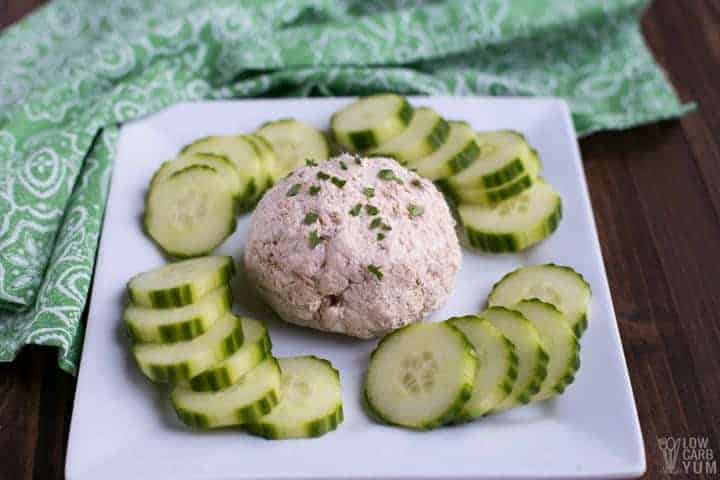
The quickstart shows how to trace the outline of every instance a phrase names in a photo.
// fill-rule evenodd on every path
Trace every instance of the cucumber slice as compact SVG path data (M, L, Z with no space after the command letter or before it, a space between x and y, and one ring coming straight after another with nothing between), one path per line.
M236 222L237 200L232 191L228 189L226 181L218 171L206 165L192 165L170 175L165 181L152 183L147 197L144 218L144 226L147 233L164 252L175 257L194 257L208 254L236 230Z
M517 378L510 394L502 401L494 407L493 411L500 411L518 405L529 403L533 397L539 392L547 375L548 354L543 345L537 329L521 313L501 307L490 307L479 314L479 316L490 321L496 327L500 330L507 339L515 345L515 352L518 358Z
M543 240L556 230L562 215L562 206L560 197L554 189L542 180L538 180L532 188L516 196L493 205L474 205L462 204L458 206L458 213L462 221L470 245L486 252L515 252L523 250Z
M451 185L447 179L440 179L441 187L445 193L449 195L457 203L462 203L486 205L490 205L513 197L531 188L537 180L541 166L538 154L533 149L530 156L525 161L525 171L519 176L499 186L491 188L456 186Z
M328 142L323 133L308 124L292 119L284 119L263 124L255 133L265 139L271 146L276 155L279 166L279 176L284 176L299 166L304 165L306 159L311 159L321 163L329 158L330 151Z
M194 303L216 288L229 282L235 271L232 257L226 256L209 256L172 263L134 276L128 283L128 293L132 302L137 305L156 308L172 308Z
M460 331L448 323L418 323L399 329L382 339L371 356L365 384L365 399L370 412L386 423L417 429L430 429L452 420L463 408L472 395L477 364L474 348Z
M138 344L133 347L133 353L140 368L147 377L154 381L176 383L187 380L210 367L214 364L223 360L240 348L243 342L243 333L239 319L229 312L221 318L205 333L188 341L169 344Z
M471 188L490 189L510 182L525 173L528 164L532 156L532 150L522 134L508 130L477 133L477 140L481 147L481 151L478 161L474 162L470 167L453 176L448 179L449 184L454 188Z
M415 161L427 156L438 149L445 142L450 129L449 124L431 108L422 107L415 110L413 117L406 130L399 135L369 151L369 155L391 157L403 164Z
M222 316L230 310L232 300L230 288L222 285L195 303L180 307L163 309L158 309L133 305L129 305L125 310L123 317L129 333L134 341L140 343L171 343L193 339L199 335L204 333Z
M477 316L452 317L448 322L463 332L475 349L477 355L478 365L475 377L475 383L472 395L459 414L452 421L456 423L469 421L487 414L510 394L518 375L518 358L515 352L515 346L492 323L485 319Z
M545 264L521 268L509 273L494 285L488 299L489 306L511 306L525 299L536 298L553 305L567 317L576 335L580 337L587 327L588 318L587 314L591 296L591 289L584 277L570 267L551 264Z
M277 361L271 357L261 363L238 380L238 382L227 388L216 392L197 392L178 385L170 395L173 406L181 421L192 428L216 428L220 427L242 425L261 417L272 411L278 403L280 386L280 368Z
M413 117L414 111L405 98L399 95L391 94L378 94L359 99L334 114L330 121L332 135L337 142L351 151L360 151L375 148L397 136L405 130Z
M307 438L321 436L328 432L336 429L343 419L342 399L339 372L334 369L329 361L312 356L278 358L281 370L280 391L280 403L269 414L250 422L246 427L248 432L270 439Z
M529 189L535 184L537 178L531 175L527 174L499 187L491 189L471 188L450 188L450 194L457 203L464 203L474 205L492 205L505 200L512 198Z
M545 348L549 356L549 361L547 367L547 375L540 390L532 400L536 401L543 400L562 393L574 380L575 375L580 365L580 345L567 320L563 314L553 306L538 299L522 300L511 308L520 312L536 327Z
M266 326L262 322L248 318L240 317L244 338L242 347L224 360L190 379L189 388L195 391L217 391L228 387L237 382L242 376L271 355L271 343Z
M215 154L201 153L191 153L183 155L172 161L164 162L156 172L151 181L151 188L154 183L164 181L173 175L173 174L193 165L201 165L210 167L217 171L223 178L227 185L227 187L236 197L241 198L246 190L246 184L238 173L234 166L227 157Z
M242 205L244 210L253 205L260 197L267 186L268 174L265 170L261 155L255 144L244 135L235 136L211 136L200 139L186 146L181 150L180 154L185 155L191 153L209 153L224 156L233 163L242 182L246 187L241 199Z
M259 135L247 135L245 137L254 144L258 151L263 165L263 169L267 176L266 179L266 189L271 187L284 176L276 155L272 147L268 141Z
M437 180L449 177L469 167L480 155L481 150L475 134L470 126L463 122L449 122L450 127L446 142L432 154L416 161L409 161L408 166L414 168L418 174L432 180Z

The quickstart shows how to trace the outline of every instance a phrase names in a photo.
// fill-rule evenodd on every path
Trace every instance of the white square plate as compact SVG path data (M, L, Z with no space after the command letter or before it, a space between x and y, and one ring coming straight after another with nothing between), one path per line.
M646 469L642 437L602 259L575 134L565 102L553 99L416 97L411 103L431 106L447 118L467 120L475 129L514 129L523 132L538 150L544 165L543 175L559 190L564 202L564 218L554 236L523 254L483 255L466 250L451 300L431 320L480 311L493 282L519 266L549 262L570 265L583 274L593 288L589 329L582 339L582 366L574 384L558 399L521 408L460 427L417 432L375 424L363 412L360 399L362 376L375 341L361 341L290 326L277 320L236 285L236 310L268 321L276 355L315 354L329 359L341 371L345 420L337 431L314 440L268 441L231 430L195 434L183 427L174 415L164 391L143 378L130 355L121 320L126 281L135 274L165 263L140 228L144 194L154 169L188 143L204 135L249 132L265 121L291 116L325 129L332 113L352 100L347 98L255 100L182 104L123 127L118 147L96 271L70 435L66 472L69 480L167 479L414 478L596 478L640 476ZM240 219L236 233L218 250L239 259L251 217L247 215Z

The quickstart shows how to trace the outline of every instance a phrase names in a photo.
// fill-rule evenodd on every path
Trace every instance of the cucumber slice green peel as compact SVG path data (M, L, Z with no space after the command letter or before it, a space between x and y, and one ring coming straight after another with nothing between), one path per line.
M533 152L523 135L517 132L506 130L503 131L477 132L477 139L481 150L478 159L468 168L449 178L448 182L454 189L475 188L487 190L501 186L516 179L526 172L533 162L532 158Z
M460 204L457 209L470 245L484 251L497 253L521 251L545 239L556 230L562 217L562 202L556 191L544 181L539 180L533 187L517 196L493 205L476 205Z
M418 323L401 328L383 338L371 355L365 383L365 396L366 406L371 415L386 423L418 430L431 429L450 421L458 415L472 395L477 365L475 350L462 332L450 324L444 323Z
M390 94L379 94L360 98L334 114L330 121L332 135L339 144L351 151L362 151L375 148L402 133L413 118L414 111L406 99L400 95Z
M244 192L240 195L238 208L245 212L256 203L267 187L269 173L262 158L262 153L257 144L247 135L210 136L199 139L184 147L180 152L180 157L194 153L207 153L221 155L229 159L234 166L244 185Z
M512 308L521 313L535 326L549 355L549 361L547 367L548 374L541 389L533 399L533 401L540 401L561 394L574 381L575 375L580 366L580 345L565 316L553 306L538 299L528 299L515 304Z
M421 107L416 110L412 120L408 126L402 133L368 152L372 156L381 156L393 158L403 165L424 157L437 150L446 140L450 130L449 123L433 110L426 107Z
M515 406L529 403L540 390L547 375L547 367L549 356L535 327L519 312L500 307L490 307L477 315L486 319L499 329L515 346L518 359L518 368L517 379L510 394L506 398L493 408L493 412L504 410Z
M204 296L216 288L227 284L235 273L235 269L232 257L226 256L208 256L172 263L147 272L136 275L129 281L127 287L130 300L137 305L155 308L170 308L182 306L197 302Z
M265 189L269 189L278 181L283 177L282 170L272 146L266 139L258 135L246 135L245 137L254 144L260 156L264 171L267 175Z
M254 420L246 426L246 430L252 434L271 439L305 438L318 437L337 428L343 419L340 379L338 371L334 369L329 361L313 356L278 358L282 372L280 402L274 410L265 416Z
M488 190L472 188L464 189L454 189L445 184L443 190L449 192L449 195L458 203L481 205L487 205L491 206L505 200L510 199L531 188L538 179L530 175L524 175L502 186Z
M263 138L271 145L276 157L279 166L276 175L283 177L299 166L304 165L307 158L319 163L325 161L329 158L330 150L328 142L324 134L310 125L293 119L283 119L263 124L257 131L257 136Z
M246 180L240 176L233 163L229 160L227 156L208 153L195 152L182 155L171 161L164 162L152 177L150 184L151 189L154 184L165 181L175 173L193 165L202 165L210 167L214 169L223 177L232 193L240 200L244 195Z
M220 286L195 303L180 307L164 309L160 309L138 306L131 304L125 310L123 318L129 334L133 341L139 343L171 343L190 340L207 331L222 316L229 311L232 301L231 290L226 286Z
M556 307L567 317L577 337L581 337L588 324L588 310L591 298L591 287L581 274L570 267L550 263L542 265L537 265L520 268L507 274L492 287L488 300L489 306L504 306L509 307L525 299L537 298Z
M531 150L530 156L525 162L525 169L517 176L499 185L488 188L484 187L472 186L453 185L448 178L441 178L436 181L443 192L450 197L457 203L462 203L484 205L492 205L515 196L529 189L537 182L541 167L537 151Z
M153 183L147 195L143 223L146 233L163 251L169 255L180 258L195 257L208 254L234 232L236 227L237 198L220 172L214 168L207 165L191 165L172 174L163 181Z
M227 358L219 363L191 378L187 387L195 391L217 391L229 387L234 384L244 375L263 361L271 356L272 345L267 328L263 323L257 320L241 317L240 319L244 336L243 346Z
M178 383L188 380L214 364L223 360L231 355L241 347L243 342L243 333L239 319L228 312L224 317L218 320L209 331L189 341L167 344L154 344L150 343L138 344L133 347L133 354L142 372L153 381L159 382Z
M452 176L468 167L479 158L481 149L475 135L470 126L462 122L449 122L450 128L446 141L434 152L428 156L419 159L415 161L409 161L408 166L416 169L417 173L431 180L439 180Z
M257 175L248 185L246 194L240 199L237 212L241 214L251 212L259 200L266 191L273 186L279 177L280 166L272 147L266 140L256 135L249 134L239 136L254 146L258 156L259 166Z
M477 316L452 317L446 321L463 332L475 349L478 362L473 393L470 399L456 417L452 419L452 423L461 423L473 420L488 414L497 405L511 393L518 374L518 358L515 352L515 346L489 321Z
M178 386L171 392L171 399L173 406L182 422L191 427L203 429L242 425L246 424L271 412L279 404L280 368L277 361L271 357L264 361L241 378L234 384L227 388L216 392L198 392L190 390L182 386Z

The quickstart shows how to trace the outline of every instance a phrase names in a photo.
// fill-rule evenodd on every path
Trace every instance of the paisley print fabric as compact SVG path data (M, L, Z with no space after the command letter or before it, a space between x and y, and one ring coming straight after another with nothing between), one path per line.
M646 0L427 0L56 0L0 35L0 360L11 361L22 346L29 343L58 346L61 368L75 373L82 336L81 316L87 297L106 197L118 125L182 101L267 96L353 95L388 90L411 94L560 96L569 100L579 134L621 128L680 115L686 111L645 46L637 24Z

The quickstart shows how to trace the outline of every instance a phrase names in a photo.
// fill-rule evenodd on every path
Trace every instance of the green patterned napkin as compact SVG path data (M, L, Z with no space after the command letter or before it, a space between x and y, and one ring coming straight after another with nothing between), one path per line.
M569 100L578 132L584 134L601 129L616 129L680 115L686 111L644 44L637 25L645 0L452 0L440 1L380 0L101 0L57 0L1 34L0 45L0 360L11 361L23 344L57 345L62 369L76 372L82 336L80 318L87 298L105 203L118 124L152 113L180 101L266 96L351 95L390 90L416 94L560 96Z

